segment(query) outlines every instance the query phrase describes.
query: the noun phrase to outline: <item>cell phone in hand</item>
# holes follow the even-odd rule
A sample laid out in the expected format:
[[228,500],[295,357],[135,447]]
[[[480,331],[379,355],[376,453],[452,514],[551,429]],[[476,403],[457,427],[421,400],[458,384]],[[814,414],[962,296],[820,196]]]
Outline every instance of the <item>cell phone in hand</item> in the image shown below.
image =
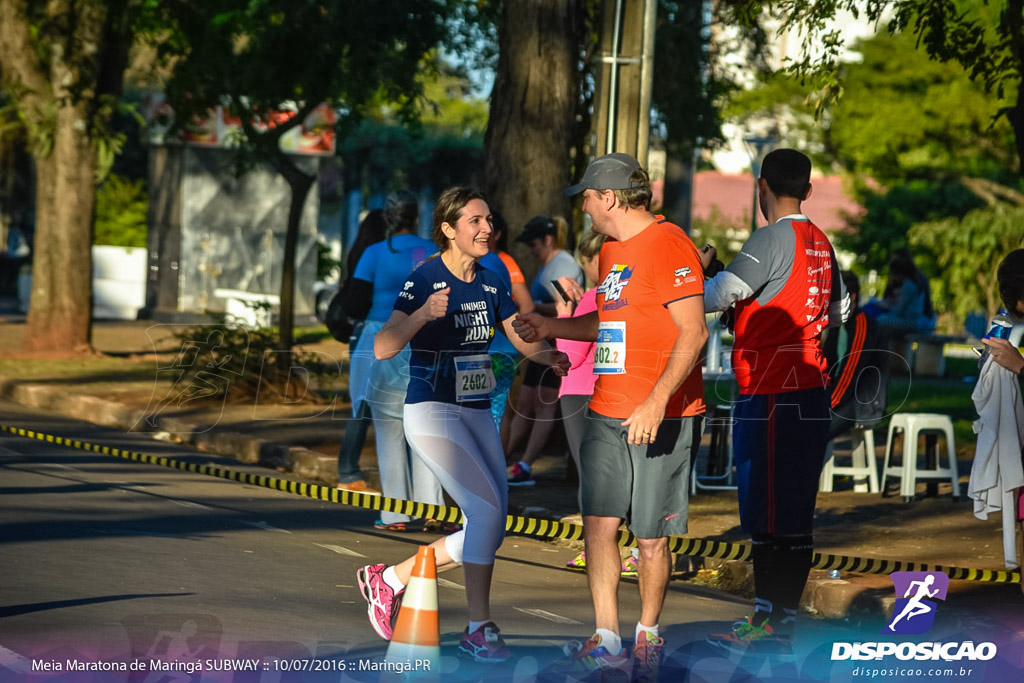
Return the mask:
[[559,281],[555,280],[551,280],[550,282],[565,303],[573,303],[571,298],[566,291]]

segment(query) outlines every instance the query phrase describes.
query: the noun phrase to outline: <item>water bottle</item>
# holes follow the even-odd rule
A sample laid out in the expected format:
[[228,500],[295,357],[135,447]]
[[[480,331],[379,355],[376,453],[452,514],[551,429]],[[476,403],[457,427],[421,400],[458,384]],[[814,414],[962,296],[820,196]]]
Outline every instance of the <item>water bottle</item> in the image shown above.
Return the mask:
[[985,338],[992,338],[1009,339],[1014,323],[1010,317],[1007,309],[1000,309],[999,313],[993,318],[991,327]]
[[[989,332],[983,337],[984,339],[995,338],[1004,339],[1008,340],[1014,325],[1014,323],[1006,309],[1000,309],[998,313],[992,320]],[[979,358],[978,365],[979,369],[983,366],[989,355],[989,349],[986,345],[981,353]]]
[[722,346],[721,339],[722,329],[715,317],[708,325],[709,335],[707,342],[705,365],[705,371],[711,373],[717,373],[722,369],[721,352]]

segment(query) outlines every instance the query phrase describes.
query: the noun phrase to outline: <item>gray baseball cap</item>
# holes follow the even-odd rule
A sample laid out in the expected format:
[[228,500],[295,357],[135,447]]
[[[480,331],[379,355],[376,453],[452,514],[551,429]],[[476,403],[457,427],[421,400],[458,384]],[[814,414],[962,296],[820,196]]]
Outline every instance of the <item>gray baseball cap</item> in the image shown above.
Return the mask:
[[604,190],[621,190],[639,186],[639,183],[631,183],[630,178],[633,172],[642,168],[633,156],[623,153],[611,153],[597,158],[590,162],[580,182],[565,189],[562,195],[569,196],[574,196],[587,189]]

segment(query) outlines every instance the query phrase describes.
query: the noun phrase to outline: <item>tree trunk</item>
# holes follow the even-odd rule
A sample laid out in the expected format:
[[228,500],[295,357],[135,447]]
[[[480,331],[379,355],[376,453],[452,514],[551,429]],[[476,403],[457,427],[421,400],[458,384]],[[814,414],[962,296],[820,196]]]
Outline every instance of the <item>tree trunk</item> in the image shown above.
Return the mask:
[[31,299],[23,347],[26,351],[79,352],[90,350],[90,334],[92,278],[91,248],[95,191],[96,157],[85,131],[80,129],[84,107],[65,106],[58,111],[52,152],[48,157],[37,159],[37,200]]
[[667,154],[665,177],[663,188],[662,212],[670,221],[684,229],[687,234],[691,234],[692,226],[693,200],[693,194],[695,179],[695,163],[692,153],[686,158],[671,152]]
[[309,193],[316,179],[316,175],[310,175],[303,172],[283,153],[277,158],[277,167],[289,184],[291,195],[285,241],[280,292],[278,370],[285,377],[290,365],[288,360],[294,341],[295,264],[300,226],[304,206]]
[[[131,35],[131,23],[122,0],[50,0],[46,6],[47,31],[31,24],[26,0],[0,0],[0,60],[4,68],[4,78],[17,86],[17,106],[26,123],[36,160],[37,184],[32,296],[23,347],[28,351],[79,352],[90,348],[91,294],[91,246],[98,158],[92,143],[107,131],[110,115],[106,98],[119,98]],[[49,59],[44,63],[39,57],[44,46]]]
[[[44,128],[52,126],[50,153],[37,160],[36,226],[33,261],[33,285],[23,348],[28,351],[75,353],[91,350],[92,241],[97,164],[97,157],[92,137],[97,129],[96,99],[105,94],[118,94],[98,87],[108,48],[107,4],[92,0],[73,5],[57,0],[48,5],[49,17],[64,22],[65,33],[51,36],[51,57],[46,75],[48,82],[47,98],[54,113],[35,110],[35,125]],[[111,79],[119,84],[121,73]]]
[[[485,190],[492,210],[500,210],[507,219],[512,240],[518,235],[529,218],[539,214],[570,216],[571,202],[561,196],[561,190],[571,184],[571,151],[578,94],[579,27],[581,23],[581,0],[506,0],[499,29],[499,57],[485,140]],[[514,253],[529,277],[538,269],[524,247],[517,247]]]

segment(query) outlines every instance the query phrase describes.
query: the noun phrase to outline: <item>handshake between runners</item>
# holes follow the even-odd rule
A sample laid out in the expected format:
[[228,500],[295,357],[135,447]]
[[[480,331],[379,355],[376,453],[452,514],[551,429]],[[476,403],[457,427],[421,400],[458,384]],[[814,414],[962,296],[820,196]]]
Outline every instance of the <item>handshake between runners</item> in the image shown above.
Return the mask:
[[526,314],[518,314],[512,324],[515,331],[522,340],[527,343],[535,343],[552,337],[548,323],[548,319],[544,316],[536,313],[528,313]]
[[[512,324],[514,330],[521,340],[527,343],[538,343],[546,339],[554,338],[548,326],[548,318],[537,313],[517,314]],[[534,360],[543,364],[547,364],[560,376],[565,376],[571,367],[570,358],[563,352],[559,351],[552,345],[548,352],[550,362],[541,360],[543,354],[539,354]]]

